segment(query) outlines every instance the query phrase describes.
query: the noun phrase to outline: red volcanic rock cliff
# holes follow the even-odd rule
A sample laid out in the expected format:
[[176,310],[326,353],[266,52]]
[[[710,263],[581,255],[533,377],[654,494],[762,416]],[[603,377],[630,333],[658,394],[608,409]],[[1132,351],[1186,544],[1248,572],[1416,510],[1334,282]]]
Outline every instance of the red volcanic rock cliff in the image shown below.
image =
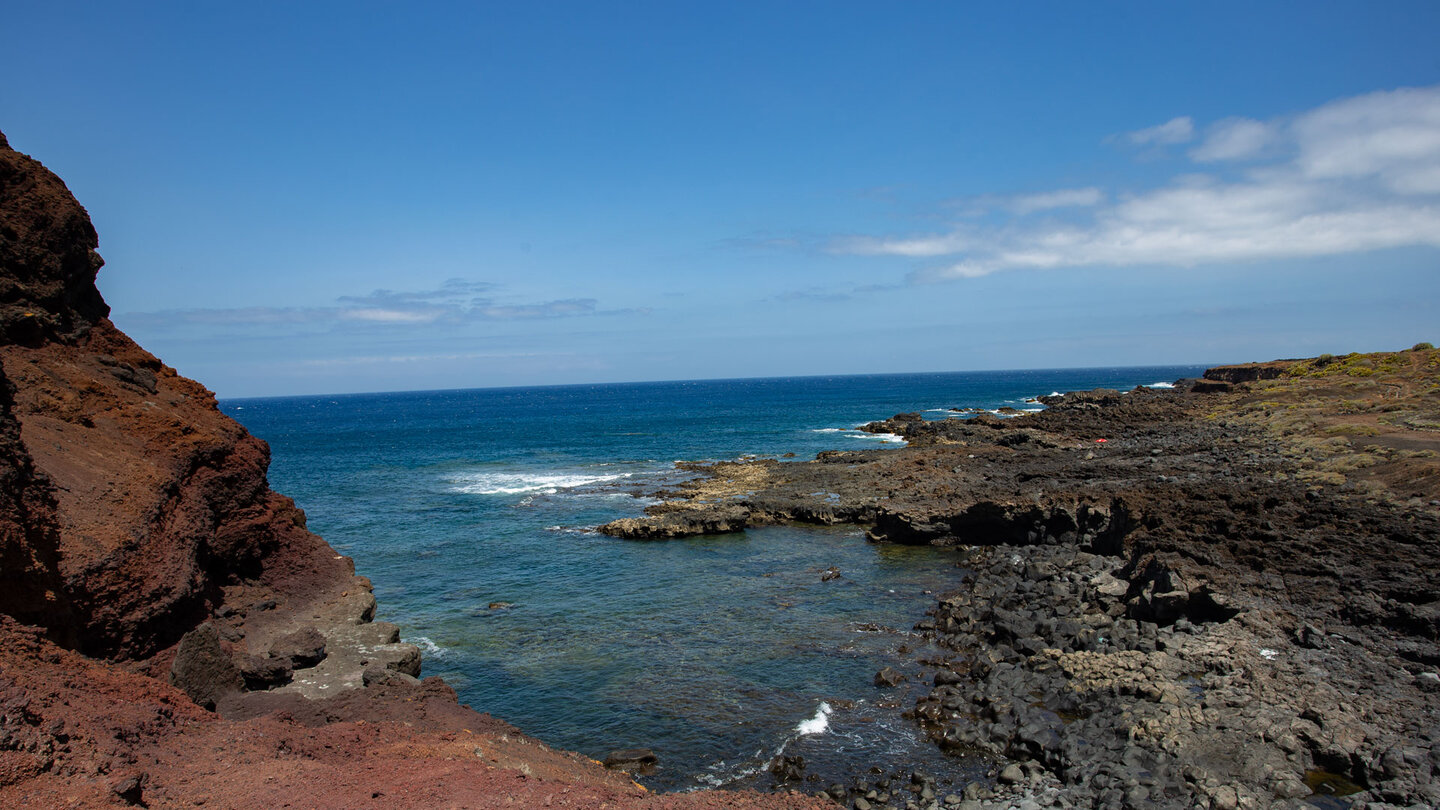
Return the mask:
[[551,750],[498,720],[473,712],[440,679],[419,680],[419,650],[399,642],[398,627],[375,620],[369,582],[319,537],[306,530],[303,512],[267,486],[268,447],[218,410],[212,392],[172,370],[115,328],[94,282],[101,264],[91,220],[60,179],[0,137],[0,807],[193,807],[537,806],[778,807],[824,806],[805,797],[744,794],[648,795],[624,776],[577,755]]
[[46,628],[52,637],[89,655],[121,659],[143,659],[171,646],[225,600],[225,587],[243,584],[276,590],[279,597],[349,580],[352,571],[323,540],[305,531],[303,514],[267,485],[268,448],[217,409],[212,392],[168,368],[114,327],[93,280],[102,263],[90,218],[55,174],[0,142],[0,362],[7,385],[0,399],[0,456],[5,463],[3,572],[0,611]]

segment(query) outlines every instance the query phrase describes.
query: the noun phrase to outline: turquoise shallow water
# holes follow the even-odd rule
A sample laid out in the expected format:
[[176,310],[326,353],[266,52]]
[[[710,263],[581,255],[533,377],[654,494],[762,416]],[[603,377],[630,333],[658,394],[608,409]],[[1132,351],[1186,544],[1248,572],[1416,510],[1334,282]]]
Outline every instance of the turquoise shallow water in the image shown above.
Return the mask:
[[[898,715],[914,701],[905,688],[878,690],[870,681],[882,665],[908,666],[918,640],[905,632],[960,575],[946,551],[869,545],[857,530],[782,527],[663,543],[622,542],[589,531],[594,525],[642,511],[647,493],[674,476],[674,460],[795,452],[801,461],[822,450],[886,446],[882,439],[852,430],[857,424],[916,409],[940,419],[947,407],[1034,407],[1024,399],[1053,391],[1151,384],[1199,374],[1197,366],[661,383],[232,400],[221,406],[272,446],[271,484],[307,510],[311,526],[374,580],[382,614],[425,650],[425,673],[443,675],[469,704],[508,720],[541,740],[599,758],[615,748],[648,747],[658,752],[662,766],[644,781],[665,790],[746,781],[778,751],[802,754],[827,783],[872,767],[920,767],[961,778],[976,764],[943,758]],[[833,565],[843,576],[825,583],[820,574]]]

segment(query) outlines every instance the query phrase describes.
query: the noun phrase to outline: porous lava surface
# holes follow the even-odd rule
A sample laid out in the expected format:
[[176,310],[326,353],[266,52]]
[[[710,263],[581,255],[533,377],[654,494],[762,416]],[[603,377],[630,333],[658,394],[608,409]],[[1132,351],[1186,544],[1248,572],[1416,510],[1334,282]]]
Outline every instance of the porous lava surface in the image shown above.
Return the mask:
[[102,263],[90,218],[60,179],[0,137],[0,806],[7,807],[609,807],[807,807],[818,800],[791,794],[713,793],[657,797],[585,757],[549,748],[504,723],[458,703],[454,691],[437,678],[419,680],[419,650],[400,641],[398,627],[376,621],[370,581],[355,574],[353,563],[306,529],[303,511],[267,486],[268,447],[218,410],[213,393],[178,374],[114,327],[94,282]]
[[[877,677],[925,679],[935,686],[910,713],[946,750],[994,756],[994,784],[970,785],[955,803],[965,807],[1073,806],[1113,808],[1440,807],[1440,395],[1440,352],[1423,343],[1412,350],[1220,367],[1168,389],[1102,390],[1041,398],[1047,410],[1008,419],[990,415],[932,420],[904,413],[864,428],[906,438],[903,449],[824,453],[804,464],[768,459],[691,466],[703,475],[674,489],[643,518],[615,521],[601,530],[623,538],[654,540],[782,522],[860,524],[874,542],[950,545],[959,551],[957,582],[914,628],[953,653]],[[877,783],[832,787],[832,799],[856,808],[905,807],[889,775]]]

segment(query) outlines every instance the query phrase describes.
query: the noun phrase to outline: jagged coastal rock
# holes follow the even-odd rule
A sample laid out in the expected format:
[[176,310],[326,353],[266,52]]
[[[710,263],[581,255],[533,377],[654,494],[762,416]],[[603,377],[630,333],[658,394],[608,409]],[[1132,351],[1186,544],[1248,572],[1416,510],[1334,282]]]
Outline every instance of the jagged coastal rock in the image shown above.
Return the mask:
[[817,804],[806,797],[733,794],[659,798],[583,756],[549,749],[504,723],[460,705],[453,690],[437,678],[420,679],[420,651],[400,640],[399,627],[378,620],[370,580],[355,574],[353,563],[306,529],[304,513],[267,485],[268,447],[218,410],[212,392],[181,376],[115,328],[94,282],[102,263],[90,218],[58,177],[0,137],[0,807],[353,807],[520,806],[803,807]]
[[[602,527],[616,536],[647,539],[703,531],[716,515],[745,515],[744,524],[850,521],[866,527],[871,541],[955,547],[964,576],[914,628],[951,653],[876,674],[878,687],[909,677],[934,684],[910,712],[937,743],[948,750],[995,755],[994,784],[969,786],[953,804],[964,807],[1063,806],[1118,808],[1440,807],[1440,485],[1440,352],[1423,344],[1409,351],[1220,367],[1169,388],[1079,392],[1040,398],[1047,410],[1006,419],[989,414],[930,421],[905,413],[864,428],[905,438],[906,448],[824,454],[810,463],[730,462],[709,466],[639,518]],[[826,793],[847,807],[898,807],[896,774],[865,784],[831,786]]]
[[[955,581],[911,631],[932,643],[911,662],[877,671],[874,688],[926,684],[908,714],[942,749],[991,757],[990,777],[949,790],[919,770],[824,786],[807,777],[803,756],[781,756],[768,765],[778,782],[814,793],[649,795],[626,776],[657,764],[648,750],[615,751],[610,766],[549,747],[465,706],[441,679],[421,677],[420,651],[379,619],[370,581],[306,526],[303,512],[267,486],[268,447],[218,411],[211,391],[178,375],[115,328],[93,281],[101,265],[94,227],[62,181],[0,137],[0,807],[666,807],[1033,808],[1373,808],[1440,807],[1440,352],[1431,348],[1220,367],[1167,389],[1099,390],[1040,398],[1048,409],[1031,415],[960,412],[940,421],[904,413],[864,428],[904,438],[906,448],[824,453],[809,463],[761,459],[700,465],[645,516],[600,527],[618,538],[661,540],[783,522],[861,525],[871,541],[955,548]],[[817,578],[840,588],[846,573],[830,567]]]

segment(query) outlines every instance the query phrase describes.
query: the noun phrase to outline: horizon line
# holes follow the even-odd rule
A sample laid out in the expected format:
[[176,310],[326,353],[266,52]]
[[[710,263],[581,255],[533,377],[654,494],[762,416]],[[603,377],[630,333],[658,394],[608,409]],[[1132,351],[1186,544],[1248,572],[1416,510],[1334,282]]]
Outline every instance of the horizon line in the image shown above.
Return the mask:
[[[1226,363],[1166,363],[1160,364],[976,369],[941,371],[773,375],[758,376],[607,381],[599,382],[563,383],[406,389],[318,393],[229,396],[216,396],[217,401],[230,402],[248,400],[296,399],[322,397],[353,397],[392,394],[454,393],[478,391],[524,390],[695,383],[733,382],[870,377],[886,377],[1017,372],[1037,372],[1187,368],[1209,368],[1230,364]],[[1275,362],[1271,361],[1244,361],[1245,362]],[[1304,358],[1276,358],[1282,360]]]

